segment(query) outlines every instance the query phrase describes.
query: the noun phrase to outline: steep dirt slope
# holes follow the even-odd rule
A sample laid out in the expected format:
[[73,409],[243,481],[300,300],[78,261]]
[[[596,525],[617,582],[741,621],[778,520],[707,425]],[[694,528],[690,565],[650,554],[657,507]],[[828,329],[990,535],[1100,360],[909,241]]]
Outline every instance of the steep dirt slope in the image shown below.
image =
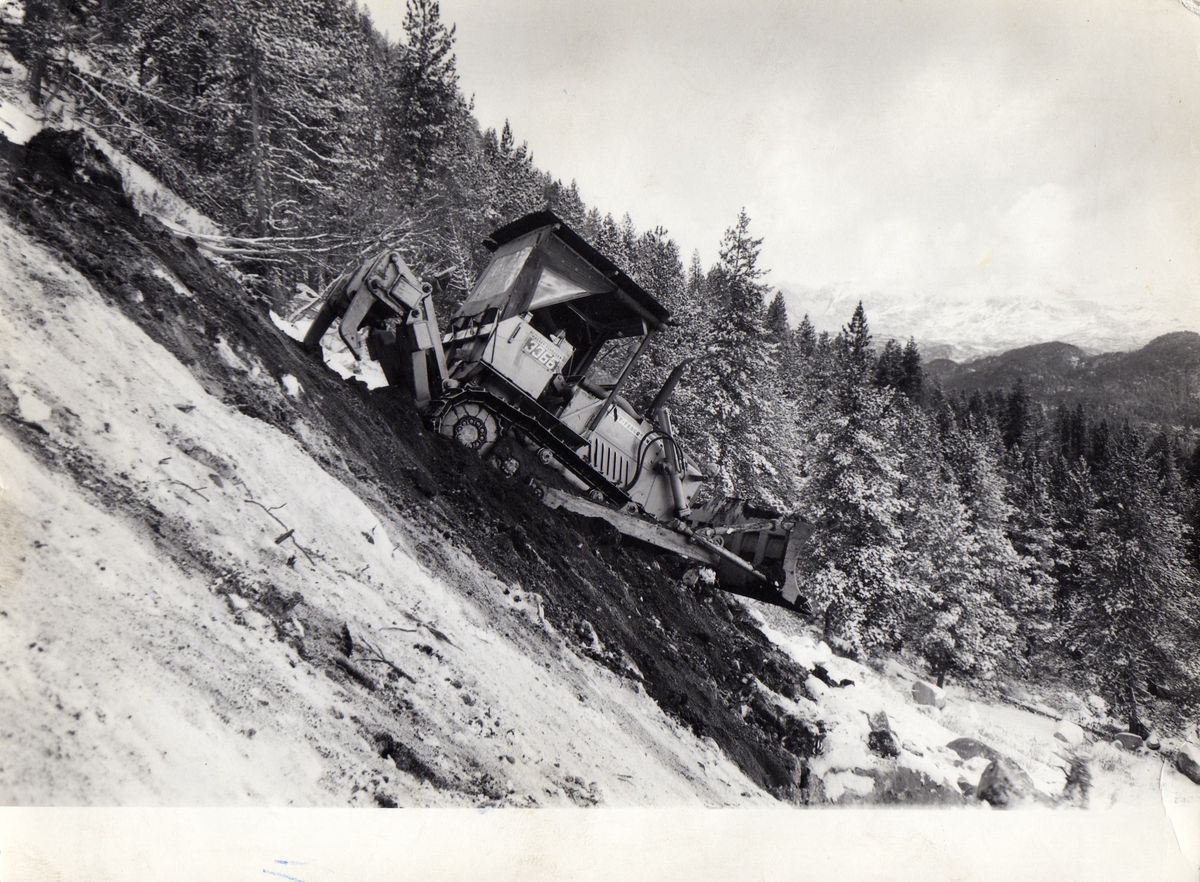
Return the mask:
[[80,133],[42,132],[25,146],[2,144],[0,198],[12,219],[2,227],[4,360],[0,388],[0,459],[6,464],[0,605],[4,704],[18,709],[0,727],[0,802],[45,802],[543,803],[731,802],[806,798],[805,759],[820,746],[821,728],[786,712],[808,674],[765,639],[741,604],[704,588],[684,588],[675,565],[621,545],[608,530],[544,509],[526,489],[427,433],[403,399],[346,384],[273,327],[266,307],[192,246],[134,211],[114,170]]

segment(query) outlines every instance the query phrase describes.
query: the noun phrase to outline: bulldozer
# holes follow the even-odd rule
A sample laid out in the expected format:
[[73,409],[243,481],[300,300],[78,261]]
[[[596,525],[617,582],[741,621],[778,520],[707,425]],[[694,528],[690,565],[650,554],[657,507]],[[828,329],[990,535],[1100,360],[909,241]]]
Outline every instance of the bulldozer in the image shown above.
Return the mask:
[[798,605],[795,558],[807,532],[804,523],[737,498],[703,494],[709,476],[689,457],[676,437],[668,405],[688,362],[676,366],[652,400],[640,410],[623,395],[653,335],[669,322],[669,311],[631,277],[550,211],[539,211],[510,222],[484,240],[492,258],[443,331],[435,314],[433,286],[419,279],[396,250],[383,252],[347,270],[325,290],[302,344],[316,354],[336,321],[339,336],[356,358],[377,361],[389,386],[408,391],[433,430],[495,463],[511,477],[526,467],[532,487],[547,506],[606,521],[625,537],[713,569],[722,589],[789,607]]

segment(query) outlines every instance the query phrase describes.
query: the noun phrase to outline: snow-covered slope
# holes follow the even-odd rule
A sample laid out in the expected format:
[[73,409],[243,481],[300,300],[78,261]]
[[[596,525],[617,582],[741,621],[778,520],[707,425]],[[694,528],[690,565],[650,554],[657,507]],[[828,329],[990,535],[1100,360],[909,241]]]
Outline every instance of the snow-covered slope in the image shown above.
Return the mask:
[[[989,761],[986,755],[964,756],[949,745],[961,738],[971,739],[1008,758],[1029,775],[1039,795],[1049,800],[1063,794],[1072,750],[1055,735],[1060,717],[1085,726],[1104,720],[1103,704],[1096,699],[1100,711],[1070,693],[1031,695],[1020,689],[1023,707],[997,698],[986,699],[961,686],[948,683],[944,709],[913,702],[911,689],[921,673],[903,659],[892,658],[873,667],[835,656],[813,631],[791,614],[763,604],[749,603],[764,633],[807,670],[822,665],[831,681],[848,685],[832,686],[812,675],[805,685],[816,698],[800,711],[819,716],[826,729],[825,748],[810,764],[827,801],[842,804],[878,801],[880,782],[896,776],[898,770],[910,770],[924,785],[954,791],[974,789]],[[1080,752],[1088,758],[1092,781],[1087,803],[1091,808],[1151,808],[1170,803],[1186,817],[1200,818],[1200,790],[1155,753],[1128,753],[1109,742],[1091,737]],[[868,748],[871,716],[884,712],[902,748],[897,758],[884,758]],[[1200,848],[1200,831],[1194,846]]]

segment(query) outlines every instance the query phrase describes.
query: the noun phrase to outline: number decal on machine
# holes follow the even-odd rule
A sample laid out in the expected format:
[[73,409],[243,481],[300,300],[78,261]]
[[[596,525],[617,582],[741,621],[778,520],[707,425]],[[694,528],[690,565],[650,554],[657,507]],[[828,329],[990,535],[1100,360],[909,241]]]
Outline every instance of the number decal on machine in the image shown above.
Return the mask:
[[557,370],[560,361],[558,353],[541,343],[536,337],[530,336],[524,344],[521,351],[530,355],[551,373]]

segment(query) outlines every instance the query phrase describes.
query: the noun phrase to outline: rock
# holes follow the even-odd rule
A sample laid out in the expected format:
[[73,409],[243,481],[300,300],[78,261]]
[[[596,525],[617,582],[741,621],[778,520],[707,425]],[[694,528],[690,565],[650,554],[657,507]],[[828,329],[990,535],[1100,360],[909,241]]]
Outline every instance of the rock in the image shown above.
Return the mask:
[[1032,782],[1027,773],[1007,759],[1000,758],[991,761],[982,774],[978,783],[976,795],[978,799],[998,808],[1011,807],[1038,797]]
[[247,610],[250,604],[246,599],[235,593],[229,593],[226,597],[228,603],[232,610],[236,612],[241,612]]
[[1115,735],[1112,742],[1127,750],[1134,751],[1139,749],[1144,745],[1144,740],[1140,736],[1130,732],[1120,732]]
[[1161,734],[1156,730],[1149,733],[1148,734],[1145,741],[1145,746],[1148,750],[1155,751],[1160,750],[1162,741]]
[[901,752],[895,736],[891,729],[886,712],[881,711],[877,714],[868,716],[871,730],[868,736],[868,745],[871,750],[886,758],[896,757]]
[[885,758],[893,758],[899,755],[900,751],[893,732],[886,730],[872,730],[868,736],[868,745],[871,750]]
[[945,707],[945,695],[942,689],[922,680],[918,680],[913,683],[912,694],[913,699],[916,703],[941,709]]
[[946,746],[959,755],[962,759],[967,760],[977,757],[982,756],[991,761],[1007,759],[993,748],[975,739],[967,737],[960,737],[949,742]]
[[939,782],[920,771],[906,766],[898,766],[891,769],[874,769],[875,784],[874,797],[877,802],[885,804],[948,805],[961,805],[966,799],[957,787]]
[[973,797],[976,792],[976,787],[967,779],[963,777],[960,777],[957,782],[958,786],[964,797],[969,798]]
[[838,688],[842,688],[854,685],[854,681],[848,678],[836,679],[832,677],[826,667],[822,664],[816,664],[812,671],[813,675],[822,682],[831,687]]
[[1200,785],[1200,750],[1195,745],[1185,744],[1174,752],[1173,760],[1176,769],[1194,783]]
[[1084,731],[1080,726],[1070,721],[1064,720],[1059,723],[1054,733],[1054,737],[1068,745],[1074,747],[1082,744],[1084,740]]
[[597,633],[593,625],[586,619],[582,619],[576,627],[577,636],[582,640],[586,649],[596,653],[602,653],[604,650],[604,646]]

